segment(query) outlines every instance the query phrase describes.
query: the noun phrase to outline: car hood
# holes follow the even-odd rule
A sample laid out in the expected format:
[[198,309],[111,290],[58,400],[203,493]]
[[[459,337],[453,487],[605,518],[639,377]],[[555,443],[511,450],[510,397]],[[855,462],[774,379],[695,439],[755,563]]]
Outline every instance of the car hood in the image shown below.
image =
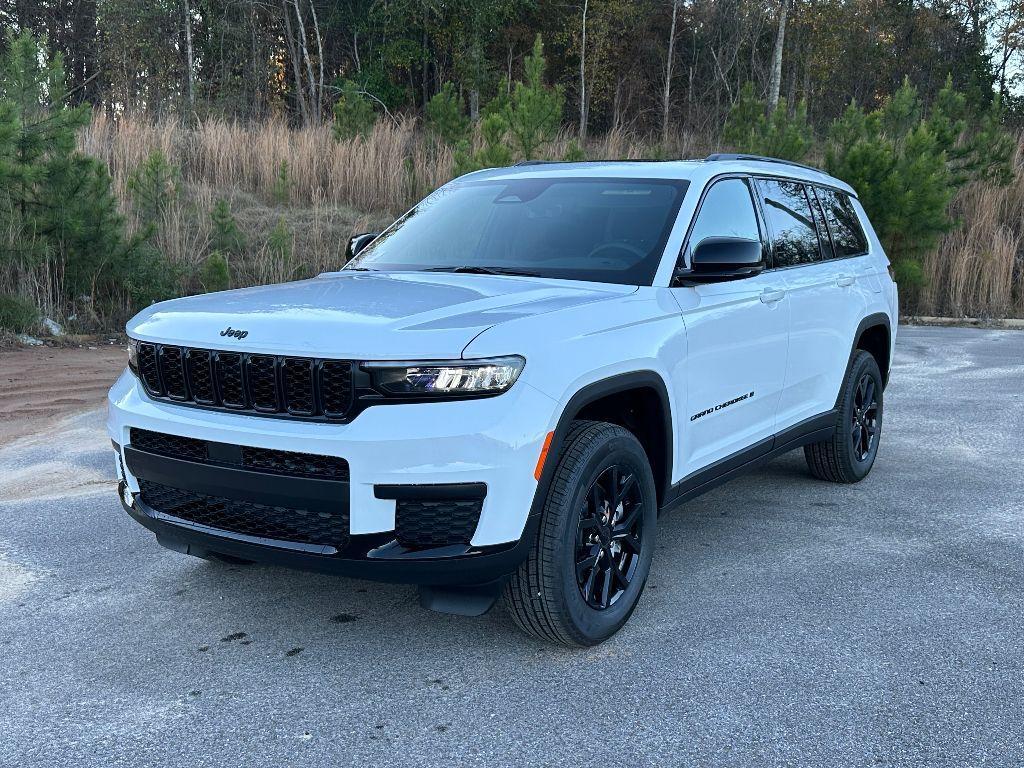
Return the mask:
[[434,359],[459,358],[468,343],[484,330],[502,322],[634,293],[637,287],[506,276],[413,272],[348,272],[329,273],[309,280],[202,295],[163,302],[138,313],[127,325],[129,335],[142,340],[213,349],[230,349],[288,355],[367,359]]

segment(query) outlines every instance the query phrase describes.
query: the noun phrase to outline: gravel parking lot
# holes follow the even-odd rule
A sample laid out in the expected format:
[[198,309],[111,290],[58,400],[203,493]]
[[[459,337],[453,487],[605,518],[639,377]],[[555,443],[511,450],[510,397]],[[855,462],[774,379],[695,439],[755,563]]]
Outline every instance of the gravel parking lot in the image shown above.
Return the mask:
[[123,513],[114,495],[113,462],[100,411],[74,416],[0,450],[0,766],[583,765],[1024,765],[1024,332],[907,327],[900,336],[879,459],[868,480],[845,488],[811,480],[798,453],[785,456],[752,475],[715,490],[662,521],[651,581],[632,620],[618,636],[593,650],[573,651],[546,646],[521,636],[500,609],[478,619],[448,617],[420,610],[413,589],[265,568],[216,565],[168,552]]

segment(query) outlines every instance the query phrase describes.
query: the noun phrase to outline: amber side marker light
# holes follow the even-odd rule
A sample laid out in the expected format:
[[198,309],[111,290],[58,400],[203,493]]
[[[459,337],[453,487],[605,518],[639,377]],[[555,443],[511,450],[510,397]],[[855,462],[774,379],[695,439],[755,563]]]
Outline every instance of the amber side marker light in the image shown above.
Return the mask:
[[539,482],[543,470],[554,435],[554,431],[550,431],[546,436],[538,460],[535,470],[535,479]]

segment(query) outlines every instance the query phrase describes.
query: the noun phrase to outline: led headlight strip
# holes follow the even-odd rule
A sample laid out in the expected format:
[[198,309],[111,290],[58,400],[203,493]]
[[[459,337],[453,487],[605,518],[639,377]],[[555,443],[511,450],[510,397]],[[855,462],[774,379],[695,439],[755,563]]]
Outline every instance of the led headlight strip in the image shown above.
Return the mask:
[[525,360],[518,356],[456,361],[435,361],[365,362],[361,366],[371,373],[376,387],[384,393],[404,397],[418,397],[496,394],[505,391],[513,385],[524,367]]

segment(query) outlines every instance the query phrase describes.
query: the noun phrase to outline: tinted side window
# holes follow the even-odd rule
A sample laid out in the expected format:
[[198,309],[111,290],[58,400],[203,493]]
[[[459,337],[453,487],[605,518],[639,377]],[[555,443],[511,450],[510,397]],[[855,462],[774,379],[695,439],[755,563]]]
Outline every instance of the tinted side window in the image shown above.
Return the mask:
[[821,259],[817,234],[814,224],[812,212],[802,184],[794,182],[759,179],[758,184],[763,198],[764,210],[772,235],[774,267],[783,267],[814,262]]
[[744,180],[734,178],[716,182],[706,194],[690,234],[688,248],[690,253],[702,240],[709,237],[733,237],[744,238],[756,241],[760,240],[760,232],[748,184]]
[[821,202],[831,233],[836,256],[843,257],[863,254],[867,252],[867,240],[848,195],[829,189],[817,188],[817,195]]

